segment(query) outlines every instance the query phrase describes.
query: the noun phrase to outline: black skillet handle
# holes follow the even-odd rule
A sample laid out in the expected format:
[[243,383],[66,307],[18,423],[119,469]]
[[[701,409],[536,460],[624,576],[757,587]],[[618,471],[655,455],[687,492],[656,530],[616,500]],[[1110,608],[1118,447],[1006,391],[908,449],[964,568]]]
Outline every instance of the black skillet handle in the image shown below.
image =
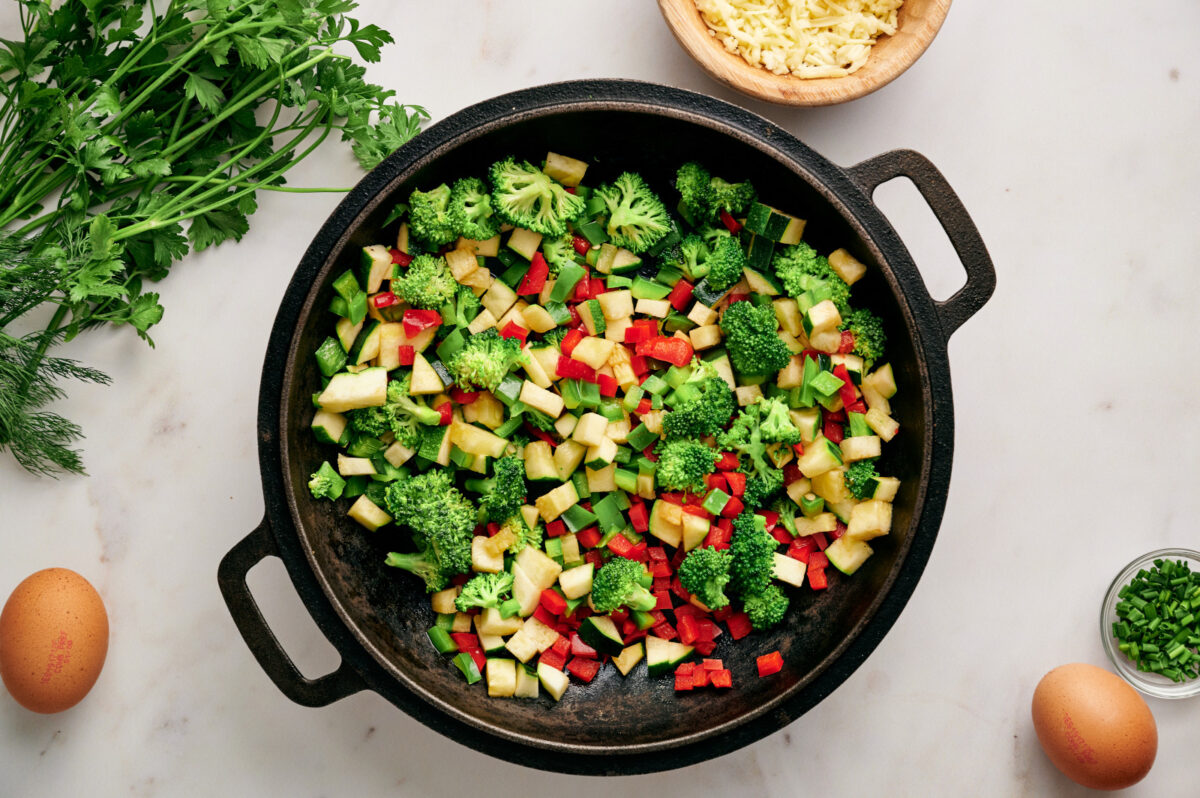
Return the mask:
[[966,272],[967,278],[962,288],[944,302],[934,302],[946,339],[983,306],[994,292],[996,281],[995,270],[979,232],[957,195],[937,168],[925,157],[911,150],[897,150],[887,152],[851,167],[847,170],[852,180],[870,197],[879,185],[901,176],[910,178],[928,204],[947,235]]
[[361,676],[344,660],[334,672],[315,679],[308,679],[295,666],[268,625],[250,591],[246,579],[248,571],[267,556],[278,556],[278,549],[268,521],[265,517],[257,528],[232,548],[221,561],[218,571],[219,586],[231,614],[246,643],[262,668],[279,689],[289,698],[299,704],[311,707],[322,707],[365,689],[366,685]]

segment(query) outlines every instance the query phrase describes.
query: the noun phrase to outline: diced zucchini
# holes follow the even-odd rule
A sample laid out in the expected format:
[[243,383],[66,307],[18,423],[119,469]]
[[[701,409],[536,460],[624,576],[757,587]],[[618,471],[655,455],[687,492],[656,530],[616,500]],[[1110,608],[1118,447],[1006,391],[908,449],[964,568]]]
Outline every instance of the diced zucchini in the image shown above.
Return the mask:
[[621,651],[612,661],[622,675],[626,675],[640,662],[644,655],[644,648],[642,642],[639,641]]
[[797,459],[796,464],[803,475],[811,479],[843,465],[843,461],[840,449],[826,438],[820,437],[809,446],[805,447],[805,453]]
[[852,285],[863,277],[866,271],[866,266],[856,259],[845,249],[840,248],[830,253],[827,259],[832,270],[848,285]]
[[557,578],[564,596],[568,599],[580,598],[590,592],[594,573],[594,565],[590,562],[580,566],[562,571]]
[[848,575],[854,574],[873,553],[873,549],[863,540],[844,535],[834,541],[825,549],[825,553],[830,563],[841,572]]
[[558,702],[569,686],[569,678],[565,672],[559,670],[544,662],[539,662],[537,668],[538,678],[542,687]]
[[311,428],[317,440],[322,443],[336,444],[340,442],[347,425],[347,419],[339,413],[332,412],[323,408],[317,410],[311,424]]
[[855,505],[850,514],[846,535],[861,540],[868,540],[890,533],[892,517],[892,507],[891,503],[878,500],[868,500]]
[[612,354],[615,342],[601,338],[589,336],[578,342],[572,351],[570,357],[575,360],[582,362],[594,369],[598,369],[605,365]]
[[538,498],[535,503],[543,521],[548,522],[555,520],[570,507],[576,504],[579,500],[578,494],[573,483],[569,482],[564,483]]
[[564,408],[563,398],[559,395],[537,385],[527,379],[521,385],[519,400],[531,407],[553,418],[557,418],[562,412]]
[[667,641],[652,635],[645,638],[646,658],[649,676],[654,677],[671,672],[693,653],[693,647],[674,641]]
[[776,551],[773,555],[773,575],[777,580],[794,587],[802,587],[806,576],[806,564]]
[[542,171],[548,176],[567,187],[576,187],[581,183],[586,173],[587,163],[578,159],[552,152],[547,153],[546,159]]
[[450,426],[450,442],[464,452],[474,455],[483,455],[495,458],[503,456],[508,445],[508,441],[488,431],[464,422],[454,421]]
[[332,413],[342,413],[352,409],[384,405],[386,401],[387,373],[385,369],[373,366],[355,374],[344,372],[335,374],[317,400],[318,406]]
[[624,647],[622,638],[614,622],[610,617],[593,615],[583,620],[578,630],[578,634],[582,641],[602,654],[615,655],[619,654]]
[[394,520],[387,513],[372,502],[364,495],[359,496],[346,514],[370,531],[374,531]]
[[863,436],[847,437],[842,441],[841,450],[843,462],[848,463],[860,460],[875,458],[881,456],[882,452],[880,436]]
[[802,237],[806,221],[784,213],[770,206],[754,201],[747,213],[745,228],[752,233],[786,245],[798,244]]

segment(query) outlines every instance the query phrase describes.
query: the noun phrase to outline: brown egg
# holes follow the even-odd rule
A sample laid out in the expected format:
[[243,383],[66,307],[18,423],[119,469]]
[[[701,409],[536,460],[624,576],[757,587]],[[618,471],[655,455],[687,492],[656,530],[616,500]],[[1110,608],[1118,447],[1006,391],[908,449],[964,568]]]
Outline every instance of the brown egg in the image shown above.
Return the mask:
[[1055,668],[1044,676],[1035,690],[1032,703],[1033,724],[1042,748],[1057,768],[1074,781],[1089,788],[1108,790],[1122,789],[1138,782],[1148,773],[1155,760],[1158,739],[1155,720],[1144,699],[1128,684],[1111,672],[1089,664],[1075,663]]
[[52,568],[34,573],[18,585],[0,613],[0,677],[12,697],[24,707],[39,713],[59,712],[77,704],[94,685],[106,658],[109,632],[107,614],[100,596],[87,580],[70,569]]

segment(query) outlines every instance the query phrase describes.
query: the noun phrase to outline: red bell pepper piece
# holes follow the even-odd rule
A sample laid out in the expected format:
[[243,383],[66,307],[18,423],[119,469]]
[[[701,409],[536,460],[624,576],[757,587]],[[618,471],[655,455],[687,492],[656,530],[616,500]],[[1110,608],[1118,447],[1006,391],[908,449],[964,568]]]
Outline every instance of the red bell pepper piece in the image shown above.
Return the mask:
[[486,532],[489,537],[491,537],[499,533],[501,527],[500,527],[499,523],[493,522],[489,522],[486,526]]
[[685,279],[680,279],[671,290],[667,298],[672,307],[677,311],[682,312],[685,310],[693,295],[694,285]]
[[730,293],[727,299],[727,304],[731,305],[737,302],[749,300],[749,294],[740,292]]
[[578,379],[590,382],[597,382],[597,376],[595,370],[586,364],[568,357],[560,355],[557,362],[556,371],[559,377],[571,379]]
[[861,397],[852,404],[845,407],[846,412],[860,413],[864,414],[869,410]]
[[753,628],[750,622],[748,615],[744,612],[736,612],[729,616],[726,622],[727,629],[733,640],[739,640],[750,634]]
[[691,671],[683,672],[678,668],[674,675],[675,679],[674,687],[675,691],[690,691],[694,688]]
[[709,531],[701,545],[703,547],[710,546],[719,550],[729,549],[731,542],[731,533],[726,530],[722,530],[718,525],[711,525]]
[[778,524],[779,513],[772,510],[760,509],[755,512],[764,518],[765,525],[768,530],[774,527]]
[[725,480],[732,496],[740,499],[744,494],[746,483],[746,475],[737,471],[729,471],[724,474]]
[[712,671],[718,671],[723,669],[724,667],[722,660],[718,659],[710,659],[706,658],[700,663],[700,667],[711,672]]
[[639,377],[643,377],[643,375],[647,375],[649,370],[649,366],[644,356],[636,354],[630,355],[630,365],[635,374]]
[[630,522],[636,532],[645,534],[648,530],[648,511],[644,503],[639,505],[631,505],[628,514]]
[[552,649],[548,649],[540,654],[539,664],[544,663],[551,667],[561,671],[564,667],[566,663],[566,656]]
[[482,649],[477,648],[475,649],[470,649],[465,652],[471,657],[479,671],[483,673],[486,667],[486,657],[482,650]]
[[572,245],[576,252],[581,256],[586,256],[591,247],[590,242],[585,238],[576,234],[572,241]]
[[652,403],[648,398],[640,400],[635,412],[640,415],[651,412],[652,410]]
[[825,419],[834,421],[838,423],[844,424],[848,422],[848,417],[845,408],[831,412],[824,409],[822,412]]
[[684,615],[680,616],[677,612],[677,622],[676,626],[679,634],[679,641],[685,645],[691,645],[697,638],[697,626],[696,619],[690,615]]
[[709,490],[719,489],[728,493],[728,484],[723,474],[719,473],[713,473],[705,476],[704,480],[706,488]]
[[652,627],[651,632],[655,636],[668,641],[676,639],[678,635],[675,629],[669,623],[663,622]]
[[722,209],[719,214],[722,224],[732,233],[736,235],[742,227],[741,223],[740,223],[730,215],[728,211]]
[[447,426],[451,424],[453,419],[452,406],[451,402],[444,402],[436,408],[440,415],[439,425],[443,426]]
[[399,365],[404,366],[412,366],[415,361],[415,348],[410,345],[400,345],[398,348]]
[[546,524],[546,533],[549,538],[559,537],[565,534],[566,530],[564,522],[560,518]]
[[590,527],[577,533],[576,537],[579,544],[588,548],[595,548],[599,543],[602,536],[598,527]]
[[666,493],[660,493],[659,498],[664,500],[669,503],[682,506],[684,503],[682,493],[668,492]]
[[385,291],[375,294],[371,299],[372,305],[377,309],[390,306],[397,303],[398,299],[394,293],[389,291]]
[[829,562],[827,556],[823,551],[811,552],[808,562],[808,571],[819,570],[823,570],[827,567]]
[[788,463],[783,469],[784,484],[787,485],[791,484],[804,478],[803,474],[797,466],[793,463]]
[[571,633],[570,638],[570,648],[572,656],[588,659],[598,659],[598,653],[594,648],[583,642],[577,633]]
[[636,351],[638,355],[650,357],[670,363],[681,368],[689,364],[693,355],[693,348],[691,342],[680,338],[661,336],[656,337],[637,344]]
[[559,635],[550,649],[556,653],[565,658],[570,654],[571,648],[570,642],[566,637]]
[[553,448],[558,444],[551,435],[547,432],[536,428],[527,422],[524,425],[526,432],[537,439],[545,442]]
[[710,676],[710,682],[712,687],[717,688],[732,688],[732,677],[731,670],[727,669],[720,669],[722,670],[713,671]]
[[849,375],[848,370],[844,364],[838,364],[833,369],[833,374],[844,382],[839,390],[839,394],[845,407],[854,404],[857,398],[854,385]]
[[607,548],[615,554],[619,556],[631,559],[630,554],[634,547],[634,544],[622,534],[618,533],[612,536],[607,544]]
[[810,570],[807,573],[807,577],[810,588],[814,590],[822,590],[827,588],[828,584],[828,577],[825,569]]
[[645,563],[648,559],[648,547],[644,540],[634,545],[627,556],[630,559]]
[[715,466],[718,470],[725,471],[735,471],[739,466],[739,460],[737,455],[732,452],[723,452],[717,461]]
[[844,438],[844,427],[840,424],[827,417],[824,422],[823,427],[823,434],[831,443],[840,444]]
[[673,605],[668,591],[659,591],[654,591],[653,594],[657,602],[654,609],[657,610],[671,610]]
[[818,550],[823,551],[828,545],[828,541],[825,533],[819,533],[821,532],[808,536],[812,539]]
[[456,386],[450,389],[450,395],[454,402],[464,405],[470,404],[478,399],[480,392],[474,392],[466,391]]
[[589,682],[593,679],[600,668],[602,663],[597,660],[591,660],[579,657],[575,657],[567,664],[567,670],[573,675],[585,682]]
[[520,296],[536,295],[540,293],[546,282],[549,272],[548,264],[541,252],[537,251],[533,255],[529,267],[517,289],[516,293]]
[[807,537],[801,537],[791,541],[785,555],[801,562],[807,563],[812,551],[816,548],[816,544]]
[[553,615],[560,615],[567,609],[567,601],[562,595],[552,589],[548,588],[542,591],[539,601],[540,605]]
[[514,321],[509,321],[500,331],[501,338],[516,338],[523,344],[526,340],[529,334],[529,330],[519,325]]
[[709,672],[702,668],[695,668],[692,673],[693,687],[698,688],[709,686]]
[[413,338],[426,329],[440,326],[443,320],[439,312],[435,310],[428,310],[413,308],[405,309],[402,319],[403,327],[406,337]]
[[792,540],[790,533],[782,526],[776,526],[769,531],[769,533],[778,543],[789,544]]
[[409,266],[415,256],[402,252],[395,248],[390,249],[390,254],[392,263],[403,267]]
[[560,349],[563,355],[569,356],[579,342],[585,337],[585,332],[574,327],[565,334],[560,344]]
[[450,633],[450,637],[458,646],[461,651],[467,651],[473,649],[480,649],[481,647],[477,635],[470,633]]
[[663,561],[651,560],[648,565],[648,570],[651,576],[656,579],[667,579],[666,583],[669,588],[669,579],[672,574],[672,570],[668,561]]
[[783,659],[779,650],[765,655],[759,656],[756,661],[759,676],[764,677],[779,672],[783,666]]
[[591,282],[590,273],[585,268],[585,274],[574,287],[572,299],[577,302],[583,302],[590,298]]
[[608,290],[604,278],[592,278],[589,282],[589,298],[593,299],[604,293]]
[[662,546],[653,546],[648,549],[648,556],[651,561],[665,562],[668,560],[665,550]]
[[847,330],[841,332],[841,339],[839,347],[837,351],[840,354],[848,354],[853,350],[855,343],[855,334]]
[[847,530],[847,526],[839,520],[835,521],[836,527],[834,532],[830,533],[835,540],[843,536]]
[[616,397],[619,386],[615,377],[605,374],[596,374],[596,380],[598,383],[601,396],[608,397]]
[[741,499],[737,498],[736,496],[732,496],[721,511],[721,516],[729,518],[733,518],[741,514],[744,509],[744,504]]

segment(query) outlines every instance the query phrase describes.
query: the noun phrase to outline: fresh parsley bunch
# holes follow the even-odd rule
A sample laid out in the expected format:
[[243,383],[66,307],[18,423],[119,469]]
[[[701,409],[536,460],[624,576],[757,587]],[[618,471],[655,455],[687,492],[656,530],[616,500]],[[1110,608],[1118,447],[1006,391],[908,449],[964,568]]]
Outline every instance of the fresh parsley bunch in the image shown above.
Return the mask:
[[[80,427],[44,407],[64,395],[63,380],[107,382],[105,374],[48,352],[84,330],[107,324],[127,324],[152,345],[147,331],[163,317],[158,294],[145,290],[191,250],[199,250],[245,236],[259,190],[305,191],[285,186],[284,175],[334,133],[349,143],[363,168],[371,168],[418,132],[428,115],[422,107],[395,103],[394,92],[366,82],[364,69],[348,53],[366,62],[378,62],[381,45],[394,41],[388,32],[346,16],[358,5],[350,0],[68,0],[19,0],[23,40],[0,40],[0,446],[32,473],[84,472],[79,452],[71,447],[81,436]],[[49,323],[30,325],[30,314]]]

